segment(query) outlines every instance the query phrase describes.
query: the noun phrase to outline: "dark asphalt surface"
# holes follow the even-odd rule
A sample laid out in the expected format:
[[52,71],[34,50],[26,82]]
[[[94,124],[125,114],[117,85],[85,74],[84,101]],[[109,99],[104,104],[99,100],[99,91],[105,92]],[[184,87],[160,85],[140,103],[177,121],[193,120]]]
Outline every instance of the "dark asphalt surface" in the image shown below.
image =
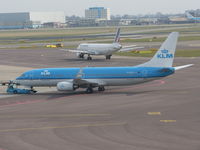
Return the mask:
[[[90,94],[84,94],[84,90],[68,93],[62,93],[55,91],[30,95],[23,95],[0,99],[0,150],[59,150],[63,149],[70,150],[167,150],[200,150],[200,82],[199,78],[200,70],[200,58],[175,58],[175,65],[183,65],[191,63],[196,64],[192,67],[178,71],[177,73],[164,79],[140,85],[120,87],[107,87],[105,92],[97,92]],[[8,50],[0,50],[0,65],[23,66],[37,68],[50,67],[105,66],[130,66],[145,62],[149,58],[118,58],[114,57],[110,60],[106,60],[102,57],[95,57],[93,61],[79,60],[70,54],[66,57],[66,53],[55,49],[36,49],[32,50],[22,49],[13,49]]]

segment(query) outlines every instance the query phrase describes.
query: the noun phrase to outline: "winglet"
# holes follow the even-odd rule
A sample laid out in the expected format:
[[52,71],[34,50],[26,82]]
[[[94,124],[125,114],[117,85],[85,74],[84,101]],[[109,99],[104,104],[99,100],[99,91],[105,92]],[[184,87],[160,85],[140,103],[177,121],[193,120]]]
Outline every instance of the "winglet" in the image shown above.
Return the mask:
[[175,70],[178,70],[189,67],[195,65],[193,64],[190,64],[186,65],[174,67]]

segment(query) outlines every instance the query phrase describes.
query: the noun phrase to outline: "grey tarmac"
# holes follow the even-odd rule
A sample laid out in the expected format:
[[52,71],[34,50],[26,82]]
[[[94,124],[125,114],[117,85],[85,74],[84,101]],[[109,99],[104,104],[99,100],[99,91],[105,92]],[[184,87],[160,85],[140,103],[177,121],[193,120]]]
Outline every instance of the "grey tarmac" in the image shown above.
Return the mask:
[[[68,93],[58,92],[53,89],[47,92],[43,91],[33,95],[20,95],[4,98],[0,98],[0,150],[53,150],[57,149],[76,150],[152,150],[196,150],[200,149],[200,108],[200,82],[199,78],[200,70],[200,58],[175,58],[175,65],[183,65],[193,63],[196,65],[178,72],[170,77],[144,84],[132,86],[118,87],[106,87],[106,92],[98,92],[96,91],[92,94],[85,94],[83,90]],[[148,60],[150,58],[132,58],[115,56],[110,60],[105,60],[100,57],[94,57],[93,61],[80,60],[76,58],[71,54],[67,55],[65,52],[61,52],[56,49],[39,49],[35,50],[21,49],[0,49],[0,64],[6,66],[15,66],[17,74],[27,68],[59,67],[112,66],[133,66]],[[21,67],[27,67],[20,70]],[[0,93],[6,95],[1,91]]]

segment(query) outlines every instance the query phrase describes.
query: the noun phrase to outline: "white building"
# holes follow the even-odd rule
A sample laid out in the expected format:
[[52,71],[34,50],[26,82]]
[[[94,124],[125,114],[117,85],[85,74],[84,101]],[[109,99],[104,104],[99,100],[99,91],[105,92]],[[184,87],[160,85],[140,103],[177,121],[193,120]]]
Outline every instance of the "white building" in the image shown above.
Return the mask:
[[30,21],[38,22],[38,21],[42,23],[40,24],[51,22],[56,22],[65,23],[65,16],[64,12],[29,12]]
[[91,7],[93,8],[86,9],[85,12],[85,18],[88,19],[104,20],[110,20],[110,10],[109,8],[99,7]]
[[64,12],[20,12],[18,13],[0,13],[0,29],[15,29],[32,28],[37,28],[41,26],[41,25],[45,23],[52,22],[65,23],[65,16]]

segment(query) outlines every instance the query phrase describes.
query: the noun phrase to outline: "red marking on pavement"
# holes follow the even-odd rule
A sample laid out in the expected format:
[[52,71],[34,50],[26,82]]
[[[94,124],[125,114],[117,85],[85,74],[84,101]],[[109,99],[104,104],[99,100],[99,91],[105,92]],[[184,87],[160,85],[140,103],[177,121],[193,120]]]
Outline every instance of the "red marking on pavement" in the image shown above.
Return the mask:
[[[164,82],[166,81],[160,80],[156,80],[153,82],[157,82],[155,83],[142,85],[134,86],[126,88],[112,89],[109,90],[112,91],[124,91],[130,89],[138,89],[148,87],[155,86],[159,86],[166,83]],[[3,108],[13,106],[21,105],[30,104],[42,102],[49,101],[47,100],[34,100],[30,101],[22,102],[17,102],[10,104],[8,104],[0,106],[0,108]],[[89,95],[87,94],[83,93],[85,94],[76,94],[69,96],[65,96],[58,98],[54,99],[56,100],[63,99],[65,97],[69,98],[72,97],[77,97],[85,95]],[[0,150],[2,150],[1,148]],[[92,94],[91,95],[92,97]]]
[[[45,100],[34,100],[36,101],[31,101],[21,102],[17,102],[10,104],[8,104],[0,106],[0,108],[2,108],[10,106],[22,105],[26,104],[30,104],[35,103],[42,102]],[[1,150],[1,149],[0,148],[0,150]]]

